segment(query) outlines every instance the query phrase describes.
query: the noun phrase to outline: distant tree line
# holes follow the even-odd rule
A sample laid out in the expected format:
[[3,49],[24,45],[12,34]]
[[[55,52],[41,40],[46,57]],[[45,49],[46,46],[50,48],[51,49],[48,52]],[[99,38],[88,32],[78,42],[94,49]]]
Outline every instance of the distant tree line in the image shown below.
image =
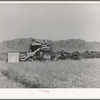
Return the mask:
[[82,53],[81,54],[81,58],[100,58],[100,51],[86,51]]

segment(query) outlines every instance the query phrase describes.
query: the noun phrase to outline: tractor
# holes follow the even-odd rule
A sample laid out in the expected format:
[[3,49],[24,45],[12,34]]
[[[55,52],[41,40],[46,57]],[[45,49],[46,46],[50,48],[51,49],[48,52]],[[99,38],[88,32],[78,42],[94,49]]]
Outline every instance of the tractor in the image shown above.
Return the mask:
[[66,60],[68,57],[69,53],[64,50],[63,48],[60,52],[57,52],[54,58],[56,60]]
[[70,59],[75,60],[81,60],[80,53],[77,51],[69,54],[71,55],[70,56],[69,55]]

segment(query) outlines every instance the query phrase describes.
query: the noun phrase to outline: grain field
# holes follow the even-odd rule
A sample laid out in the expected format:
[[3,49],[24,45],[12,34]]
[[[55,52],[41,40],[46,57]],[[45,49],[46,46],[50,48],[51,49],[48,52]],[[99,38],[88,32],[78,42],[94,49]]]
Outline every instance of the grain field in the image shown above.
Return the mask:
[[[100,59],[87,59],[89,60],[82,59],[84,60],[76,61],[69,60],[61,61],[57,61],[35,62],[26,62],[14,63],[10,63],[0,62],[0,88],[12,87],[17,88],[15,87],[19,88],[23,87],[24,88],[100,88]],[[8,84],[8,86],[5,85]],[[3,84],[4,86],[1,85]]]

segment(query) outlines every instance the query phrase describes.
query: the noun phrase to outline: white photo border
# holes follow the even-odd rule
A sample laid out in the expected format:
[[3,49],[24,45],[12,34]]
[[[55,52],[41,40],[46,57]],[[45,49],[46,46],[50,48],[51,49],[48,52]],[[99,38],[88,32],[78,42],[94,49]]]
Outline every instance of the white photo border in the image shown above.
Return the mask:
[[[52,89],[48,88],[39,88],[35,89],[37,88],[33,89],[32,88],[30,89],[24,89],[24,88],[22,89],[18,88],[20,89],[16,88],[17,89],[9,88],[10,89],[6,88],[1,88],[0,91],[0,99],[100,99],[100,89],[98,88],[65,88],[67,89],[63,88],[59,88],[55,89],[57,88]],[[78,4],[83,3],[92,3],[92,4],[96,3],[100,3],[100,1],[0,1],[0,5],[2,3],[8,3],[6,4],[14,3],[12,4],[17,3],[27,3],[25,4],[29,3],[27,4],[33,3],[37,4],[38,3],[43,3],[48,4],[46,3],[54,4],[52,3],[58,4],[69,3],[73,3],[77,4],[78,2]]]

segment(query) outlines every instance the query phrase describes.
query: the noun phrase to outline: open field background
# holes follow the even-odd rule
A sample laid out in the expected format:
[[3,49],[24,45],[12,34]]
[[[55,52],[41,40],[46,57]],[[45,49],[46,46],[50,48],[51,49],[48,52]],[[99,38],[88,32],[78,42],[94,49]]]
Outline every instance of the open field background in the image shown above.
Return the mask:
[[3,88],[11,88],[9,87],[18,88],[99,88],[100,86],[100,59],[89,59],[87,60],[83,59],[85,60],[74,61],[70,60],[60,61],[55,61],[49,62],[51,61],[41,62],[28,62],[14,63],[10,63],[0,62],[0,87]]

